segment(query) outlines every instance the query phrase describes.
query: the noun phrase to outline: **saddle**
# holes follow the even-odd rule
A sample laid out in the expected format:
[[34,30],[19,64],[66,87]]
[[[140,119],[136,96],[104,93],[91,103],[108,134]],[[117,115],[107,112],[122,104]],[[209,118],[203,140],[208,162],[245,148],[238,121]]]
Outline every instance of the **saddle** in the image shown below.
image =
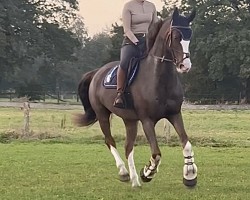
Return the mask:
[[[127,74],[124,91],[124,100],[125,108],[128,109],[133,109],[133,99],[129,88],[132,84],[136,77],[139,67],[140,62],[142,58],[132,58],[130,64]],[[105,88],[110,89],[116,89],[117,85],[117,76],[118,64],[110,69],[104,79],[103,84]]]
[[[103,84],[105,88],[110,89],[116,89],[117,83],[117,75],[118,65],[117,65],[113,67],[112,67],[108,72],[104,79]],[[139,66],[140,60],[142,59],[138,58],[134,58],[131,60],[131,64],[128,70],[128,74],[125,85],[126,88],[130,86],[133,82],[136,76]]]

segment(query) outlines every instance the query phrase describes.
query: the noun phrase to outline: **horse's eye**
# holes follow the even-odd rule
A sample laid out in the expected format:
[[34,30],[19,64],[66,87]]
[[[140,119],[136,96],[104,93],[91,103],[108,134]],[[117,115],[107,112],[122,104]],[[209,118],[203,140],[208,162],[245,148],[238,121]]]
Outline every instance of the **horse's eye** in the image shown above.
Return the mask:
[[172,38],[174,38],[174,40],[181,41],[181,37],[178,35],[176,35]]

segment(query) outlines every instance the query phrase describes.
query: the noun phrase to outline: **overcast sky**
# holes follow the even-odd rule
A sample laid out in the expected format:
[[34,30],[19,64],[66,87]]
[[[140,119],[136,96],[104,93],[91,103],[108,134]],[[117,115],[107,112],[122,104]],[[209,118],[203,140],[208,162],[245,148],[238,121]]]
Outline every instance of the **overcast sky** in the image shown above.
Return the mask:
[[[106,29],[110,27],[112,23],[119,22],[120,22],[121,15],[123,4],[130,0],[79,0],[80,8],[80,12],[81,14],[84,18],[85,25],[88,30],[89,35],[91,36],[96,33],[101,32]],[[148,0],[155,4],[158,11],[162,9],[163,4],[161,0]]]

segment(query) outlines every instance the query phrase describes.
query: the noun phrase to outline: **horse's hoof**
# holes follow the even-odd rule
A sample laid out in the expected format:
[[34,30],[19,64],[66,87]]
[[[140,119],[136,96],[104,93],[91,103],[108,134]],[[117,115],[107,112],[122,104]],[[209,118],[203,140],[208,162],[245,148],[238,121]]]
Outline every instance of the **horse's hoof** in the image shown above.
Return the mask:
[[119,180],[122,182],[129,182],[130,181],[130,177],[129,174],[125,174],[123,175],[119,175]]
[[188,179],[183,178],[183,184],[186,186],[191,188],[196,186],[197,182],[197,177],[195,177],[195,178],[191,180],[186,180]]
[[142,181],[145,182],[149,182],[153,179],[152,178],[146,177],[144,174],[144,168],[142,168],[140,172],[140,176]]

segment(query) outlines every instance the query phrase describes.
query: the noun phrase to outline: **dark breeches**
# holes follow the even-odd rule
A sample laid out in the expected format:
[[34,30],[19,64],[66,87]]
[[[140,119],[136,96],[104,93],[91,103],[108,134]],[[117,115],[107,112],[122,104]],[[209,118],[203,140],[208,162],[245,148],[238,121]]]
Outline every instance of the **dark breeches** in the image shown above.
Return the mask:
[[145,54],[146,50],[146,40],[145,36],[141,37],[137,37],[139,41],[137,45],[133,44],[126,36],[124,39],[122,45],[120,56],[120,67],[126,72],[127,72],[130,64],[130,60],[133,58],[137,58],[141,57]]

